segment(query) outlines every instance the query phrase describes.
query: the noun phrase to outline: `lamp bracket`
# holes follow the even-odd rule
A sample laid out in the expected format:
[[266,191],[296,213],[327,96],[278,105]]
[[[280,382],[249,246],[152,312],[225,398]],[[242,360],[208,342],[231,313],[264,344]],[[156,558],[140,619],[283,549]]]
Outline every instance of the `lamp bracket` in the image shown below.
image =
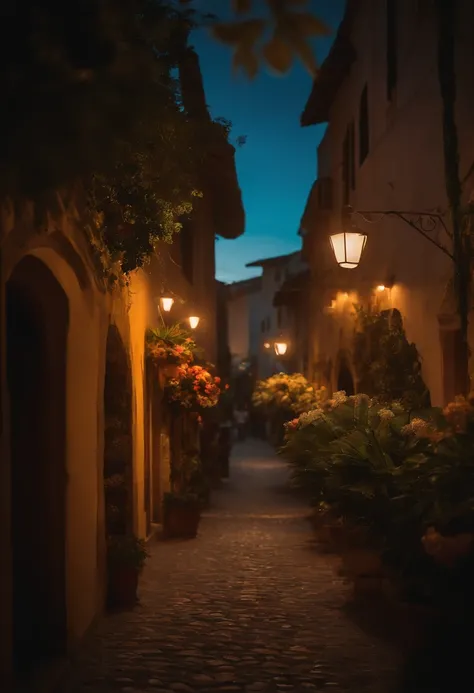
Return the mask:
[[449,237],[453,237],[445,222],[444,215],[438,212],[423,212],[411,211],[389,210],[380,211],[374,210],[367,211],[361,210],[354,210],[349,205],[343,208],[342,217],[344,223],[353,225],[354,216],[360,217],[364,222],[373,224],[378,223],[385,217],[394,217],[401,220],[438,249],[454,261],[454,256],[445,245],[438,241],[433,236],[441,227]]

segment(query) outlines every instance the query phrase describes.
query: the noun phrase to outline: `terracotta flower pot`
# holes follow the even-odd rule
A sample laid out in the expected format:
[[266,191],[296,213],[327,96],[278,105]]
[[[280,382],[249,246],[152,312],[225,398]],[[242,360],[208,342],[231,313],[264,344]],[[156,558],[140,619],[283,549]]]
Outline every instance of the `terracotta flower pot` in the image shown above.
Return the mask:
[[137,601],[137,592],[139,576],[140,571],[136,568],[128,566],[115,566],[109,567],[108,582],[108,604],[112,607],[122,607],[133,606]]
[[163,533],[166,538],[195,538],[197,535],[201,514],[201,509],[199,499],[192,499],[188,500],[182,499],[168,499],[164,507],[163,528]]

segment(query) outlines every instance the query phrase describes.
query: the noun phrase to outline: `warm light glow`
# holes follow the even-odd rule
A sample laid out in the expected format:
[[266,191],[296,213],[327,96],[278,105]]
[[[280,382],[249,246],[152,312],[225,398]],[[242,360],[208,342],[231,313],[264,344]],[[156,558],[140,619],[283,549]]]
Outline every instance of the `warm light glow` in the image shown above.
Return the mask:
[[380,292],[386,291],[385,290],[386,287],[383,285],[378,285],[377,287],[377,291]]
[[280,356],[282,356],[286,354],[288,347],[287,343],[283,342],[275,342],[274,346],[275,350],[275,353]]
[[196,316],[190,316],[188,319],[189,324],[191,328],[192,329],[196,329],[200,321],[200,318]]
[[161,306],[164,312],[170,312],[171,309],[174,303],[174,299],[170,297],[163,297],[160,299],[161,305]]
[[330,241],[337,263],[344,268],[356,268],[358,265],[367,240],[367,235],[356,231],[351,232],[343,232],[330,236]]
[[269,349],[271,345],[270,344],[269,342],[265,342],[264,345],[263,345],[265,349]]
[[349,294],[347,292],[343,292],[345,293],[342,293],[342,297],[345,301],[346,300],[349,298]]

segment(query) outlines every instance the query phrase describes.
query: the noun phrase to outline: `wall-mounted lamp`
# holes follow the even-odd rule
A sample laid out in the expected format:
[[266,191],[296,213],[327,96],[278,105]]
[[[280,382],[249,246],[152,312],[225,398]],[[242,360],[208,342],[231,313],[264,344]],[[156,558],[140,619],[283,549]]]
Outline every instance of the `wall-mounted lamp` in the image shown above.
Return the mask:
[[280,356],[284,356],[286,353],[288,348],[288,344],[285,342],[274,342],[274,347],[276,355]]
[[270,349],[271,345],[269,342],[265,342],[263,345],[265,349]]
[[195,330],[198,326],[200,321],[200,318],[196,316],[190,316],[188,319],[189,324],[191,329]]
[[162,308],[164,312],[170,312],[172,307],[174,303],[174,299],[170,297],[161,297],[160,301],[161,307]]
[[390,291],[393,287],[395,283],[395,276],[391,275],[386,278],[386,281],[382,284],[377,285],[375,288],[376,292],[381,293],[385,292],[386,291]]

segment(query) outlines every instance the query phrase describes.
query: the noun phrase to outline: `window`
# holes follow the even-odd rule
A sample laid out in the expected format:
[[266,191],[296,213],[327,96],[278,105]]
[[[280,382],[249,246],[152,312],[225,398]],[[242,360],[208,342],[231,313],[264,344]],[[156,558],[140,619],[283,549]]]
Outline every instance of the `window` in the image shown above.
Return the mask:
[[386,27],[387,57],[387,97],[389,101],[393,100],[395,90],[397,83],[397,62],[397,37],[397,0],[386,0],[386,19],[387,23]]
[[359,112],[359,165],[362,165],[368,155],[369,149],[369,125],[368,102],[368,94],[367,85],[365,85],[361,94]]

